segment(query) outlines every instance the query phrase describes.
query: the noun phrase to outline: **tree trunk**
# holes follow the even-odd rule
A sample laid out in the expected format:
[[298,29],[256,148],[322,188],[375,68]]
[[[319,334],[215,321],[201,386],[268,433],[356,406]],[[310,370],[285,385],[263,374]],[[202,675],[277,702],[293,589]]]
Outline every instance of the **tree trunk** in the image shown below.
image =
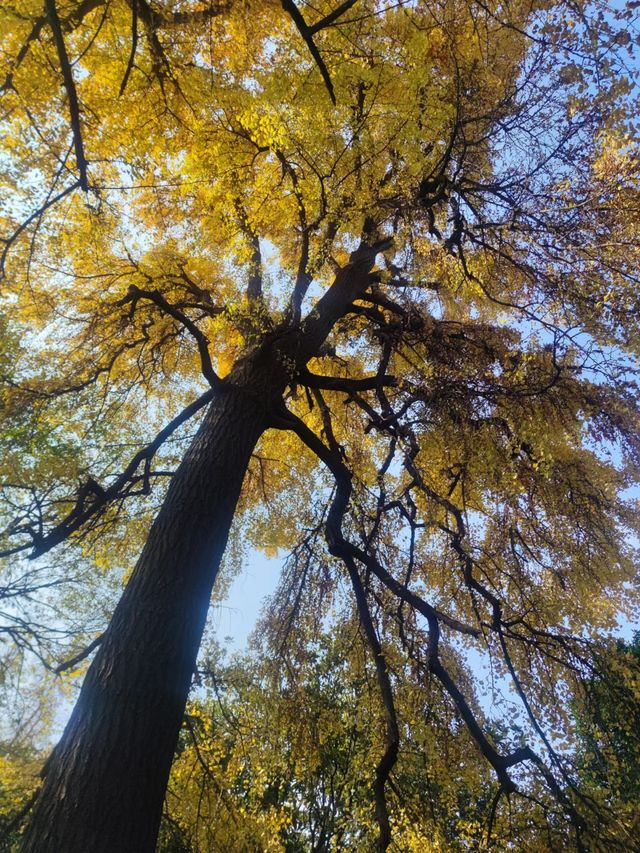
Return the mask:
[[281,378],[274,383],[282,388],[257,388],[255,378],[243,388],[233,384],[212,403],[196,436],[172,480],[164,504],[153,525],[143,551],[85,679],[77,705],[59,743],[47,765],[43,787],[37,801],[22,846],[23,853],[151,853],[155,848],[165,790],[215,579],[226,543],[250,454],[267,424],[265,405],[260,405],[258,393],[265,399],[284,388]]

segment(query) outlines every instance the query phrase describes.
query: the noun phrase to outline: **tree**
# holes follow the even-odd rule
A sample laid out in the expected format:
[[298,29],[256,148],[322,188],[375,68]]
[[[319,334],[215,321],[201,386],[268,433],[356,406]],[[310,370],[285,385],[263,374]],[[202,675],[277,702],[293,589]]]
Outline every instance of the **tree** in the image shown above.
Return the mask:
[[607,650],[606,666],[601,667],[601,673],[588,684],[584,696],[574,706],[578,733],[577,750],[580,773],[584,784],[594,798],[601,800],[610,808],[624,815],[632,838],[636,838],[640,817],[638,807],[640,788],[640,758],[638,682],[640,671],[640,638],[636,632],[633,643],[618,642],[616,647]]
[[[387,849],[399,817],[389,814],[388,793],[410,720],[395,699],[400,690],[436,690],[498,780],[492,815],[512,796],[535,797],[551,822],[561,812],[583,850],[593,817],[592,802],[580,791],[562,735],[572,737],[566,695],[594,676],[600,642],[632,610],[634,508],[625,492],[637,477],[638,227],[637,100],[630,79],[637,6],[548,0],[318,3],[306,18],[291,2],[163,3],[143,0],[25,3],[4,8],[3,154],[5,338],[13,341],[3,380],[3,409],[22,458],[2,462],[6,549],[15,566],[66,548],[67,557],[48,583],[107,565],[127,583],[101,639],[65,733],[49,760],[23,843],[23,851],[152,851],[211,593],[232,524],[260,547],[292,550],[273,636],[282,655],[339,583],[348,583],[378,681],[379,752],[371,786],[379,850]],[[501,739],[472,696],[469,649],[512,685],[522,713],[523,740]]]

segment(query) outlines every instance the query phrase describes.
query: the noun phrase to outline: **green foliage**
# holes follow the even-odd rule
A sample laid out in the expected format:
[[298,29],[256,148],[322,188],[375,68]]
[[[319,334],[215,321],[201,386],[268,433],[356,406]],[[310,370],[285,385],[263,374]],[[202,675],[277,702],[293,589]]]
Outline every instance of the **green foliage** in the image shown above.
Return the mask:
[[603,802],[619,816],[620,821],[626,825],[628,835],[633,836],[640,825],[640,719],[640,638],[637,632],[632,642],[627,643],[620,641],[603,651],[597,673],[585,684],[582,699],[576,701],[574,708],[577,724],[577,756],[580,775],[589,793],[598,801]]

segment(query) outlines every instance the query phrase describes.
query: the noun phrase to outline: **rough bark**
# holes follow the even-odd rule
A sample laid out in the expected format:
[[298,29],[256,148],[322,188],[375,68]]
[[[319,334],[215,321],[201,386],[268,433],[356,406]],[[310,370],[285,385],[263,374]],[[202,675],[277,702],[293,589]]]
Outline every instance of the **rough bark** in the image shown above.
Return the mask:
[[77,705],[47,767],[44,782],[23,843],[24,853],[146,853],[155,849],[164,793],[214,582],[223,553],[250,455],[266,424],[266,412],[251,388],[230,388],[213,402],[171,485],[134,572],[117,607],[99,651],[86,676]]

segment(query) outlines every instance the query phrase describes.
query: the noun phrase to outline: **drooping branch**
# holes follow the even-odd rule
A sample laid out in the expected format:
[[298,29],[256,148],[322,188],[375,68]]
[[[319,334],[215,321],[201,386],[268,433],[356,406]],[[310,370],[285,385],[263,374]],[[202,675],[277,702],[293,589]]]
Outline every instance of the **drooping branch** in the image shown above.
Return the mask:
[[[291,412],[284,410],[271,424],[278,429],[290,429],[324,462],[335,478],[336,490],[327,517],[325,533],[330,553],[344,561],[358,559],[376,575],[379,570],[376,559],[355,546],[343,536],[342,524],[352,492],[351,475],[340,455],[323,443],[308,426]],[[463,694],[440,659],[439,651],[440,628],[438,623],[442,615],[423,602],[420,607],[428,622],[430,639],[429,654],[429,669],[435,675],[451,698],[479,749],[494,769],[502,787],[507,792],[514,791],[518,788],[507,772],[510,767],[525,761],[534,761],[539,767],[541,762],[529,747],[518,749],[506,756],[500,755],[483,731]],[[555,785],[554,795],[561,793],[551,773],[547,771],[548,775]],[[569,811],[571,807],[563,797],[563,802]]]
[[403,600],[409,603],[426,617],[429,628],[429,671],[438,679],[453,702],[482,754],[493,768],[503,791],[507,793],[516,791],[518,787],[508,772],[511,767],[524,762],[532,762],[543,776],[552,794],[565,809],[578,833],[584,822],[558,784],[553,775],[538,755],[529,746],[521,747],[506,755],[500,754],[483,730],[462,692],[443,663],[439,654],[440,622],[458,630],[477,636],[479,631],[445,617],[417,596],[413,596],[387,572],[382,568],[374,557],[347,540],[342,533],[342,522],[345,515],[352,491],[351,476],[339,453],[324,444],[306,424],[286,409],[273,423],[274,428],[291,429],[328,467],[336,480],[336,489],[327,517],[325,532],[330,552],[344,561],[357,559]]
[[[350,555],[340,551],[336,541],[332,552],[344,562],[351,580],[360,621],[374,658],[377,679],[385,714],[385,749],[377,765],[373,787],[379,834],[376,848],[382,853],[386,851],[392,839],[385,789],[389,777],[398,757],[400,737],[394,700],[387,662],[370,613],[364,588],[354,561]],[[332,458],[332,468],[338,479],[335,498],[329,513],[327,531],[330,524],[341,526],[341,518],[330,518],[336,504],[344,515],[351,490],[351,478],[341,460],[341,450],[334,435],[328,410],[320,392],[316,391],[323,418],[328,446],[317,440],[324,449],[325,455],[330,454]],[[305,425],[296,419],[298,429]],[[309,440],[310,435],[302,430]]]
[[512,660],[508,647],[505,632],[507,625],[504,620],[502,604],[497,596],[475,577],[474,570],[474,562],[462,543],[466,536],[466,526],[461,511],[447,499],[440,496],[425,484],[410,455],[405,459],[405,464],[419,487],[453,516],[456,529],[452,531],[445,525],[440,525],[441,529],[450,536],[451,545],[459,560],[467,587],[478,594],[490,607],[492,615],[491,623],[484,626],[497,633],[503,657],[517,693],[536,732],[543,742],[553,762],[567,783],[572,784],[557,753],[535,715]]
[[398,757],[400,742],[400,736],[392,688],[386,659],[372,619],[363,585],[354,562],[351,558],[347,557],[344,561],[350,576],[361,624],[374,657],[378,684],[385,712],[385,750],[376,767],[375,778],[373,786],[376,809],[376,817],[379,827],[379,835],[376,848],[382,853],[387,849],[392,839],[385,790],[385,786]]
[[[403,600],[410,603],[428,619],[430,636],[429,669],[436,676],[452,699],[484,756],[493,767],[505,793],[517,790],[507,771],[510,767],[523,761],[531,761],[541,773],[554,797],[564,808],[578,836],[584,827],[584,821],[541,758],[529,747],[521,748],[506,756],[501,756],[487,738],[464,696],[437,654],[441,624],[447,624],[440,614],[430,614],[422,602],[411,600],[395,579],[380,566],[372,555],[347,543],[353,555]],[[475,577],[473,560],[464,547],[463,541],[466,536],[466,527],[462,512],[447,498],[441,496],[426,484],[414,461],[418,451],[417,441],[411,429],[405,427],[400,432],[411,448],[405,456],[404,465],[412,479],[411,487],[417,486],[454,518],[454,530],[446,524],[439,524],[440,529],[450,537],[452,547],[461,561],[466,586],[489,604],[493,619],[488,623],[477,614],[482,627],[497,633],[507,668],[533,727],[547,749],[552,761],[569,787],[575,791],[587,806],[592,807],[587,799],[577,791],[552,744],[534,714],[510,655],[506,641],[506,632],[510,623],[505,622],[500,599]],[[399,427],[398,415],[389,412],[384,420],[371,409],[372,421],[377,429],[394,434],[394,429]],[[471,629],[475,636],[481,635],[479,630]],[[464,632],[465,625],[458,628]]]

